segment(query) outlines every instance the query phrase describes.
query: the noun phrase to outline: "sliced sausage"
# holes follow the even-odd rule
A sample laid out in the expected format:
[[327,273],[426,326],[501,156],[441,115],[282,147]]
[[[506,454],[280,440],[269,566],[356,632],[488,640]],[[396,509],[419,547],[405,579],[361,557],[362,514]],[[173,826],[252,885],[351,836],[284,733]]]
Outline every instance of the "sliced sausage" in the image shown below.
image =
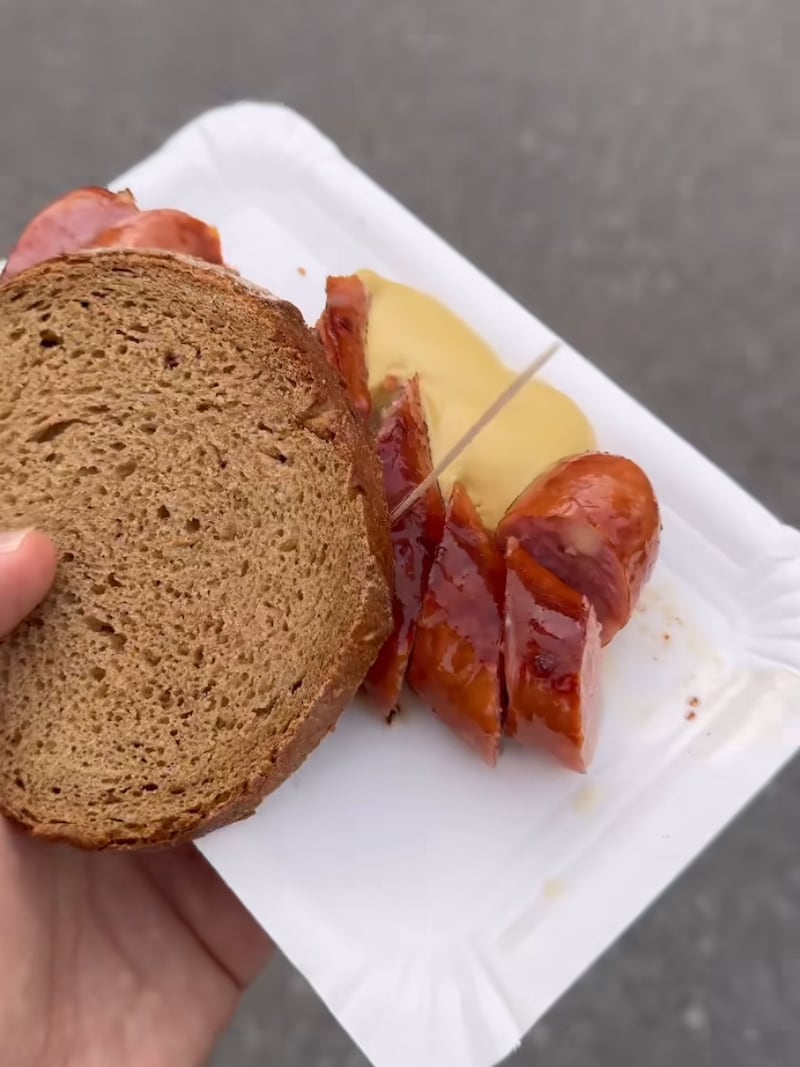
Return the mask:
[[585,771],[593,755],[599,724],[600,694],[600,628],[594,609],[587,598],[568,586],[534,559],[515,539],[510,538],[506,548],[505,625],[505,676],[507,695],[506,733],[526,745],[546,748],[568,767],[581,772]]
[[372,409],[370,422],[374,429],[378,429],[386,413],[399,396],[404,386],[404,381],[395,375],[387,376],[370,390]]
[[[391,528],[394,568],[393,607],[394,629],[365,679],[364,690],[371,702],[387,716],[395,710],[404,681],[418,619],[435,549],[441,540],[444,522],[444,507],[438,483],[434,483]],[[400,397],[388,412],[377,435],[377,447],[382,462],[388,507],[390,511],[403,501],[431,472],[432,466],[427,429],[423,413],[417,377],[407,383]]]
[[661,528],[658,503],[649,479],[638,465],[626,458],[594,452],[563,460],[537,478],[511,506],[497,528],[497,535],[501,548],[511,536],[517,539],[529,553],[571,587],[588,597],[595,609],[602,628],[602,643],[607,644],[629,619],[657,560]]
[[28,224],[8,258],[1,280],[9,280],[24,270],[62,254],[86,247],[102,232],[137,215],[138,208],[130,191],[115,193],[103,188],[91,186],[74,190],[47,206]]
[[364,284],[356,275],[348,276],[328,277],[326,285],[326,306],[317,325],[317,332],[329,363],[337,370],[343,382],[352,407],[366,419],[370,416],[371,400],[369,391],[366,346],[367,326],[370,303],[370,296]]
[[434,559],[417,626],[408,678],[411,688],[432,707],[433,711],[473,748],[490,766],[497,762],[502,732],[502,615],[504,576],[503,560],[492,536],[488,533],[465,489],[457,482],[450,496],[442,539]]
[[171,209],[161,209],[141,212],[119,225],[107,229],[92,240],[91,247],[115,247],[149,249],[175,252],[189,255],[213,264],[223,264],[222,250],[218,230],[183,212]]

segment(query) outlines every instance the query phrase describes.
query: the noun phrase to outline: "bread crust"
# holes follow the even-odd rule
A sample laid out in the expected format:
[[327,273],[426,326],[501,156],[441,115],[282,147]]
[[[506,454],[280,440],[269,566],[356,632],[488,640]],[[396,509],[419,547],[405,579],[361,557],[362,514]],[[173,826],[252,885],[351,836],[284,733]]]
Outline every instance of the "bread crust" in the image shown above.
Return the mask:
[[156,848],[173,845],[250,815],[266,795],[285,781],[334,727],[343,709],[355,694],[391,628],[390,588],[392,565],[389,525],[380,464],[371,433],[365,421],[351,411],[335,372],[329,367],[316,336],[308,329],[298,308],[241,279],[235,272],[172,253],[112,249],[68,254],[23,272],[1,288],[0,297],[9,299],[22,290],[36,291],[39,286],[74,264],[94,264],[105,269],[147,274],[156,263],[213,292],[226,312],[258,318],[268,312],[276,345],[300,353],[309,367],[319,403],[325,405],[324,418],[335,421],[335,446],[347,458],[353,494],[360,499],[364,528],[374,563],[361,591],[360,608],[337,657],[305,714],[282,745],[274,763],[258,775],[243,783],[234,795],[195,814],[170,818],[168,826],[154,825],[133,835],[128,832],[96,834],[91,827],[42,825],[7,806],[0,795],[0,810],[34,835],[88,849]]

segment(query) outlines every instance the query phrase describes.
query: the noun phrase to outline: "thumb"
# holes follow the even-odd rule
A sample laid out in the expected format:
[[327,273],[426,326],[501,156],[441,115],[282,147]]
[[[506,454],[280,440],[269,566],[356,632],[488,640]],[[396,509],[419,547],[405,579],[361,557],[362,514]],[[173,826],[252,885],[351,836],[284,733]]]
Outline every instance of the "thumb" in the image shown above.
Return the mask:
[[0,531],[0,639],[8,635],[45,597],[54,579],[56,562],[56,549],[48,537],[34,530]]

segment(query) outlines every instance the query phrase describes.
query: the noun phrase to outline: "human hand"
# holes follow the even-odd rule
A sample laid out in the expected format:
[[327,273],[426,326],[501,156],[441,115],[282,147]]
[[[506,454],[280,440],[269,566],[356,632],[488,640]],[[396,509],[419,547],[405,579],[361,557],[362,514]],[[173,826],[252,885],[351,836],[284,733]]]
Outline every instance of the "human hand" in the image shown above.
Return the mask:
[[[90,853],[34,840],[0,818],[0,1063],[24,1067],[193,1067],[203,1064],[234,1012],[242,992],[264,966],[270,951],[269,939],[193,846],[143,853]],[[55,550],[49,539],[36,531],[21,535],[0,532],[0,639],[5,636],[45,597],[55,574]]]

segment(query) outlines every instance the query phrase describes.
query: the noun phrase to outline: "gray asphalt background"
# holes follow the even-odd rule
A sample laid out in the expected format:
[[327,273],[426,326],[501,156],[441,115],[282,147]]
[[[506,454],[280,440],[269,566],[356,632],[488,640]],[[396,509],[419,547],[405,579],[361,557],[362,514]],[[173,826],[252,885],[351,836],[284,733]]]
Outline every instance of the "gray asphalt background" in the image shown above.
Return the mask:
[[[0,248],[45,200],[72,185],[109,178],[149,152],[184,121],[211,105],[244,97],[283,100],[315,121],[358,163],[508,289],[787,519],[800,524],[800,361],[796,352],[800,335],[800,4],[795,0],[312,0],[0,0]],[[796,763],[535,1029],[511,1063],[516,1067],[675,1067],[793,1067],[800,1059],[800,763]],[[255,987],[214,1059],[214,1067],[355,1067],[365,1062],[298,976],[278,961]]]

